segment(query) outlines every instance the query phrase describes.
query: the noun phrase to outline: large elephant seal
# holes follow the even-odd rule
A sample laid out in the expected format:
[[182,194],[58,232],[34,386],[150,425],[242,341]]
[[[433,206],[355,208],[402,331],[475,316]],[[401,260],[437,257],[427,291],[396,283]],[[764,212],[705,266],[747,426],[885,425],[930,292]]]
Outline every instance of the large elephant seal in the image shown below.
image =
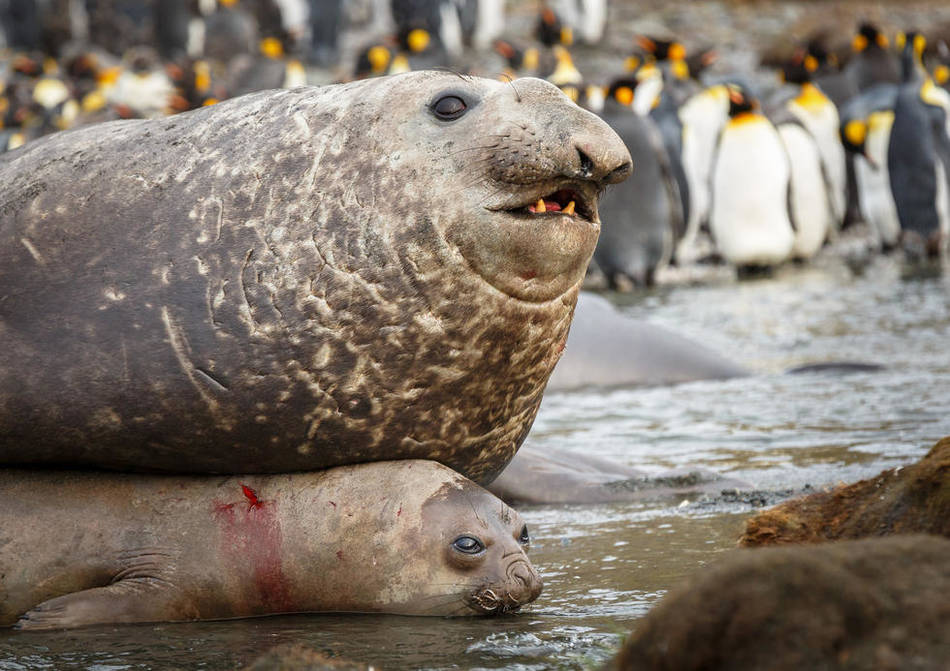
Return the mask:
[[0,463],[56,465],[194,472],[282,472],[397,458],[433,458],[480,482],[489,481],[510,460],[533,422],[545,384],[564,345],[576,297],[598,236],[597,194],[606,184],[623,179],[632,168],[627,150],[609,127],[544,81],[527,79],[504,83],[437,72],[420,72],[344,85],[255,94],[179,116],[149,121],[120,121],[52,135],[0,160]]
[[542,584],[524,552],[529,532],[518,514],[482,488],[434,461],[404,460],[341,467],[320,472],[237,477],[84,473],[64,471],[0,471],[0,490],[6,502],[0,515],[0,625],[14,624],[23,629],[47,629],[96,624],[229,618],[292,612],[379,612],[424,615],[465,615],[509,612],[538,597]]

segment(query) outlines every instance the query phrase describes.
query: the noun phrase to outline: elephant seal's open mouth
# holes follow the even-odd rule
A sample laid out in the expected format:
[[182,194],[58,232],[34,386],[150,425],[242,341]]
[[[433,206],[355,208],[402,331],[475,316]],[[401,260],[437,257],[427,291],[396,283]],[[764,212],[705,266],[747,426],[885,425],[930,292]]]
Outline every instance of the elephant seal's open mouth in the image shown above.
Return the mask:
[[505,211],[519,215],[565,215],[577,221],[592,224],[598,224],[597,210],[592,197],[583,192],[590,190],[576,185],[565,185],[552,193],[548,193],[535,199],[533,193],[527,200],[526,204],[505,209]]

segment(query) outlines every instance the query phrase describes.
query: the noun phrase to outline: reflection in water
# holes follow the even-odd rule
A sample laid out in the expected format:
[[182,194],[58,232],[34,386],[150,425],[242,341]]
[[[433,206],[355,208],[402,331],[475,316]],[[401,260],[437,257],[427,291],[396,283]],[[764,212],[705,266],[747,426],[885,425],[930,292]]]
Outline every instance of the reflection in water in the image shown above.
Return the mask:
[[[872,476],[882,469],[919,458],[939,438],[950,433],[950,383],[948,278],[925,274],[902,279],[899,269],[885,259],[857,278],[841,267],[791,269],[772,279],[725,285],[668,289],[623,298],[625,311],[690,336],[761,373],[750,378],[649,389],[623,389],[551,395],[546,399],[529,440],[534,444],[580,450],[652,472],[690,464],[718,471],[773,489],[816,487]],[[385,668],[584,668],[602,661],[652,604],[684,577],[733,547],[749,506],[640,504],[523,508],[522,512],[531,529],[533,558],[546,583],[541,599],[518,615],[489,619],[425,619],[406,617],[317,615],[192,624],[100,628],[48,635],[0,631],[0,669],[235,669],[274,645],[296,641],[330,654],[381,665]],[[881,373],[782,375],[788,366],[832,360],[861,360],[888,365]]]

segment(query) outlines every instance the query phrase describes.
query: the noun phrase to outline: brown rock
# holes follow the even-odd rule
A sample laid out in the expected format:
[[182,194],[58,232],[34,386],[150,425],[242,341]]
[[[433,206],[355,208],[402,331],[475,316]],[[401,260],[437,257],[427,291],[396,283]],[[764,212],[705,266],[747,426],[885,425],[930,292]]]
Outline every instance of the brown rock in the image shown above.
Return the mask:
[[928,533],[950,537],[950,438],[944,438],[936,444],[922,460],[910,466],[887,470],[873,478],[782,503],[749,519],[739,544],[745,546],[797,543],[814,543],[832,540],[914,533]]
[[906,536],[831,543],[819,546],[735,550],[726,560],[694,577],[660,602],[638,625],[608,668],[627,670],[713,671],[883,670],[946,671],[950,649],[950,540],[931,536]]

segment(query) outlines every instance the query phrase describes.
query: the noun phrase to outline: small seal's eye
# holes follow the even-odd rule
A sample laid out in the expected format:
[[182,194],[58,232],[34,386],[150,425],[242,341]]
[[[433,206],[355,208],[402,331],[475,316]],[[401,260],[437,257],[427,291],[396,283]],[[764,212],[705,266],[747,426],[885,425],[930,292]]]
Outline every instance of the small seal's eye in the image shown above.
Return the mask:
[[471,555],[476,555],[482,552],[486,549],[483,543],[477,538],[469,536],[459,536],[453,543],[453,547],[460,552]]
[[530,541],[527,525],[523,525],[519,538],[519,543],[523,545],[529,545]]
[[431,108],[436,117],[440,119],[449,121],[459,119],[467,110],[467,105],[463,99],[454,95],[447,95],[440,98],[432,104]]

